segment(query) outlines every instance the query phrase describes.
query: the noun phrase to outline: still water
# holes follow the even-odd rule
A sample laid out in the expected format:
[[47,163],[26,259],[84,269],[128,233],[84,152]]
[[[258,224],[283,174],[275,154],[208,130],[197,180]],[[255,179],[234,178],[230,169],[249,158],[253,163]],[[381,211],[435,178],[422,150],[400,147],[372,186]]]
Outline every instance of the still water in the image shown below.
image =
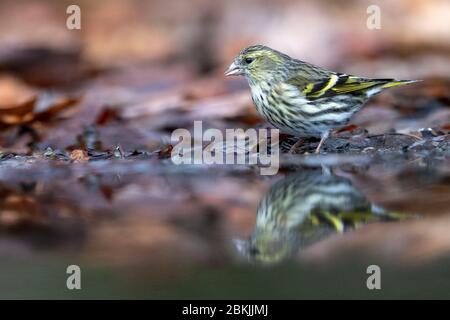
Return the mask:
[[[276,176],[260,176],[257,168],[242,166],[213,167],[195,166],[180,168],[160,161],[138,160],[96,161],[78,164],[58,163],[40,159],[11,159],[0,162],[0,297],[5,298],[328,298],[406,298],[449,297],[450,281],[450,166],[445,158],[432,160],[395,156],[375,158],[335,156],[329,157],[292,157],[283,154],[281,170]],[[82,272],[82,290],[67,290],[68,265],[78,265]],[[368,290],[367,285],[367,268],[373,264],[381,268],[381,290]]]

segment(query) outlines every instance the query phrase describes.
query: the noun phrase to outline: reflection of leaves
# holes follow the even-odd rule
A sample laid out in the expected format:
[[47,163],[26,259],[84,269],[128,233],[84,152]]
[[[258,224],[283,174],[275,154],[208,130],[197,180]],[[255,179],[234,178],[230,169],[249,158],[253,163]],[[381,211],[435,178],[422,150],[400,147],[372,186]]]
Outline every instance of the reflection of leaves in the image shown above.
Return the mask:
[[[20,188],[14,188],[0,184],[0,233],[7,234],[12,238],[16,237],[22,242],[28,243],[33,247],[46,247],[65,244],[70,244],[70,241],[84,236],[83,227],[83,223],[76,215],[80,213],[70,205],[59,203],[54,203],[60,213],[70,213],[73,215],[71,219],[64,218],[63,215],[51,215],[47,207],[47,203],[35,191],[36,187],[36,183],[22,183]],[[67,223],[66,219],[71,221]]]

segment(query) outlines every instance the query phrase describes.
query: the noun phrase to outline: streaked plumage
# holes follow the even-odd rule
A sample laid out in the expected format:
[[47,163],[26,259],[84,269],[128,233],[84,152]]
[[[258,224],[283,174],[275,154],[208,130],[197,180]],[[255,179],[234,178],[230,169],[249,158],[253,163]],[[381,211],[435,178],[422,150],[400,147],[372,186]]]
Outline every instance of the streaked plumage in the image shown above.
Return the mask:
[[261,201],[257,213],[255,230],[249,239],[237,241],[238,248],[241,253],[252,261],[264,263],[272,263],[277,262],[296,254],[301,249],[337,233],[341,233],[371,222],[396,220],[408,217],[407,216],[386,211],[370,202],[365,195],[355,188],[350,181],[344,178],[317,170],[306,170],[299,173],[285,178],[275,183],[269,190]]
[[354,113],[358,111],[371,96],[387,88],[417,82],[413,80],[376,79],[363,78],[329,71],[299,60],[265,46],[257,45],[248,47],[241,51],[225,73],[227,75],[244,75],[250,86],[252,98],[259,113],[274,126],[282,131],[299,137],[310,136],[318,136],[322,139],[317,151],[332,129],[338,128],[346,125]]

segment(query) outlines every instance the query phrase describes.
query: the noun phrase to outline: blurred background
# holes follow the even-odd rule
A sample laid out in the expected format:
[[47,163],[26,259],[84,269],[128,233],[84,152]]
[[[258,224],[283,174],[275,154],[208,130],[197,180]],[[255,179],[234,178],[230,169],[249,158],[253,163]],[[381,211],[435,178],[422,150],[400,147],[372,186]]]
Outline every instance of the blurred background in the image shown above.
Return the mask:
[[[0,13],[0,298],[369,298],[448,297],[449,262],[450,124],[450,2],[446,0],[386,0],[382,1],[282,0],[277,1],[239,0],[77,0],[1,0]],[[170,133],[177,128],[192,128],[193,120],[203,120],[204,126],[222,129],[266,126],[254,109],[245,79],[223,77],[223,72],[241,48],[251,44],[263,44],[322,67],[359,76],[426,80],[416,85],[391,90],[373,99],[351,122],[367,130],[344,138],[335,154],[326,155],[324,161],[341,175],[367,209],[373,202],[388,211],[422,218],[385,224],[367,215],[374,224],[344,235],[332,233],[289,255],[267,268],[248,260],[254,249],[243,254],[236,250],[236,240],[249,240],[255,232],[258,207],[276,181],[321,165],[312,158],[283,156],[279,175],[264,178],[251,166],[176,167],[170,163]],[[366,290],[366,266],[375,262],[383,267],[383,290],[377,293]],[[67,291],[65,285],[67,264],[79,264],[83,271],[83,291]],[[81,7],[81,30],[66,29],[67,7],[73,3]],[[380,6],[380,29],[368,29],[369,5]],[[414,133],[420,141],[407,137],[383,136],[387,133]],[[382,137],[365,144],[368,133]],[[338,154],[351,146],[353,154]],[[293,189],[310,188],[302,184],[294,184]],[[278,241],[275,251],[286,248]]]
[[[449,2],[444,0],[352,1],[295,1],[291,0],[273,1],[219,1],[195,0],[188,3],[181,0],[164,1],[120,0],[77,1],[82,13],[82,29],[76,32],[65,29],[66,9],[73,2],[67,1],[24,0],[14,1],[3,0],[1,4],[1,60],[3,69],[8,68],[8,61],[21,58],[17,53],[27,49],[45,49],[67,54],[72,53],[72,59],[79,59],[98,68],[143,63],[185,64],[193,68],[200,74],[222,70],[239,51],[247,45],[260,43],[276,48],[293,56],[328,68],[341,69],[365,75],[405,78],[447,74],[450,33],[448,25]],[[367,18],[372,14],[365,12],[370,5],[378,5],[381,11],[381,28],[371,30],[366,27]],[[386,61],[376,63],[381,58]],[[75,75],[67,74],[69,78]]]

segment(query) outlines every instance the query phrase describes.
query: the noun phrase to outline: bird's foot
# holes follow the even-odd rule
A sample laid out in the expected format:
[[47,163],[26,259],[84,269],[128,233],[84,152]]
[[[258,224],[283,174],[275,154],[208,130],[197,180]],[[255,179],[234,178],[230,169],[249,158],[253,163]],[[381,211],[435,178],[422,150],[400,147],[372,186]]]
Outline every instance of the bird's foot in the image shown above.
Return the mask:
[[325,141],[329,136],[330,135],[330,131],[326,131],[328,132],[323,133],[321,137],[321,139],[318,146],[317,147],[314,153],[316,154],[320,154],[321,147],[322,147]]
[[317,147],[316,148],[314,152],[316,154],[320,154],[320,150],[323,143],[322,144],[322,139],[321,141]]
[[296,150],[304,141],[304,140],[305,139],[301,138],[295,142],[291,147],[288,153],[293,154],[294,154]]

